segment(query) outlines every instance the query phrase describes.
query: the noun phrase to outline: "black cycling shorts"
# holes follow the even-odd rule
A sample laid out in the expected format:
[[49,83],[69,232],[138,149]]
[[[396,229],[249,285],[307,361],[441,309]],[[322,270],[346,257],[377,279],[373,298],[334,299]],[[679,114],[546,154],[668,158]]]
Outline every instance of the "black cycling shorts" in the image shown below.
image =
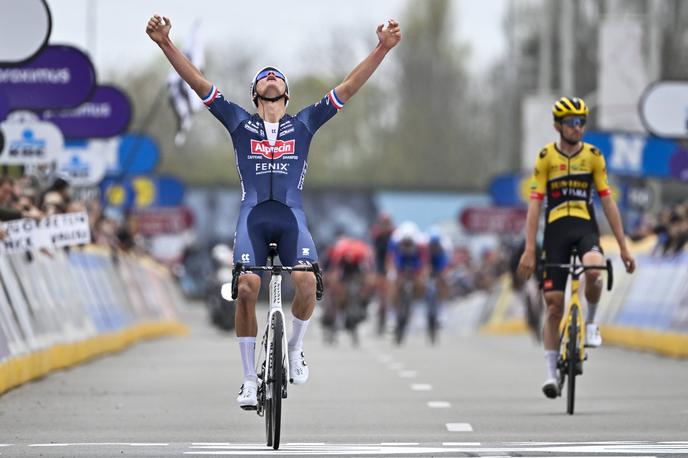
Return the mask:
[[[564,264],[569,263],[573,249],[577,251],[577,256],[582,260],[583,255],[592,250],[604,254],[599,241],[599,232],[595,222],[573,217],[564,217],[547,224],[545,229],[543,258],[545,263],[551,263]],[[568,275],[568,270],[561,268],[548,267],[544,269],[542,286],[545,291],[565,291]]]

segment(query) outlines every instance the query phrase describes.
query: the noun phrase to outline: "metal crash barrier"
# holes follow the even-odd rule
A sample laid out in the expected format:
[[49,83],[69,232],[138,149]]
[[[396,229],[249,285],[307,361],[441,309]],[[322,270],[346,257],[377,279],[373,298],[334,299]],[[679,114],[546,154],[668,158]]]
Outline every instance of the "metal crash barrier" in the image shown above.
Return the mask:
[[187,333],[187,328],[177,320],[177,311],[183,302],[176,283],[167,270],[149,259],[121,253],[114,257],[109,251],[93,246],[66,250],[5,253],[0,256],[0,279],[3,287],[0,293],[0,393],[55,370],[71,366],[99,355],[118,351],[139,340],[165,335],[182,335]]
[[[671,257],[648,254],[654,243],[651,239],[643,249],[635,248],[637,271],[631,275],[627,274],[615,249],[614,242],[603,240],[604,251],[612,256],[614,269],[614,289],[610,292],[604,291],[598,308],[596,321],[599,323],[604,343],[642,351],[651,351],[667,356],[688,358],[688,252],[684,251]],[[527,327],[524,318],[524,308],[521,298],[512,293],[510,277],[504,275],[491,298],[483,305],[490,311],[481,331],[488,334],[526,333]],[[585,305],[584,293],[580,300]]]

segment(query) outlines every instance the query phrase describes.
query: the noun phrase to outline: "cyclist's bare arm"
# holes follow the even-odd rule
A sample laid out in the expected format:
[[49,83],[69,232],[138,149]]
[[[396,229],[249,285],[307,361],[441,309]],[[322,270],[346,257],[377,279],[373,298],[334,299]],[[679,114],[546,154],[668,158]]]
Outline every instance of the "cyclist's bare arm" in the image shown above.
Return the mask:
[[620,255],[624,263],[627,272],[630,273],[634,272],[635,268],[635,261],[627,247],[619,210],[611,195],[607,195],[600,198],[603,209],[620,249]]
[[169,36],[169,32],[171,28],[171,22],[169,18],[155,15],[148,20],[146,32],[149,36],[161,49],[171,64],[183,80],[196,92],[199,97],[203,98],[207,96],[211,89],[212,85],[178,48],[174,45]]
[[337,96],[344,104],[357,92],[376,70],[386,55],[401,39],[401,31],[398,23],[394,20],[390,19],[386,28],[383,23],[378,26],[376,31],[379,41],[377,45],[371,53],[353,69],[335,89]]
[[529,278],[535,270],[536,262],[536,239],[542,202],[542,200],[531,199],[528,208],[526,220],[526,242],[524,252],[520,260],[518,268],[518,274],[525,279]]

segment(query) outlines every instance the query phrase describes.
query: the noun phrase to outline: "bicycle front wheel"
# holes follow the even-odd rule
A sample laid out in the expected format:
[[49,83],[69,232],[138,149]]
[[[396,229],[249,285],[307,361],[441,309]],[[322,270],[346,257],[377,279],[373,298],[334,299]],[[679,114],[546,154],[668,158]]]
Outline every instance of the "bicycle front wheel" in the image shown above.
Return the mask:
[[579,355],[577,346],[578,340],[578,307],[573,307],[571,311],[571,321],[569,327],[569,338],[567,344],[567,374],[568,378],[567,399],[567,413],[572,416],[574,412],[575,394],[575,378],[577,374],[576,368],[579,361]]
[[270,408],[266,417],[269,416],[271,425],[271,437],[267,438],[274,451],[278,449],[280,444],[281,414],[283,384],[285,380],[284,367],[283,335],[284,331],[284,327],[281,314],[276,313],[273,317],[273,331],[272,354],[271,363],[272,367],[271,376],[271,382],[268,389],[271,389],[271,401],[268,403]]

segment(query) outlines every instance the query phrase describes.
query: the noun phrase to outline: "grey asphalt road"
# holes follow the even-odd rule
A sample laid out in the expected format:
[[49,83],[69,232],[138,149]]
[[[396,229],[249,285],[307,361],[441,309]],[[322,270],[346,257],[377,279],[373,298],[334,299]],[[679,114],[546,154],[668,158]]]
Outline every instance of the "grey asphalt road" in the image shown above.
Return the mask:
[[[545,375],[542,351],[528,336],[495,337],[461,333],[445,328],[438,346],[429,346],[417,322],[403,347],[392,346],[390,338],[377,338],[365,327],[360,348],[354,348],[344,334],[336,346],[324,346],[320,327],[314,318],[306,340],[305,350],[312,377],[305,386],[289,386],[289,397],[284,402],[282,445],[277,453],[264,445],[264,419],[236,407],[235,398],[242,378],[240,356],[233,336],[219,332],[207,325],[201,305],[190,305],[183,315],[193,331],[189,337],[163,339],[141,343],[121,352],[22,386],[0,397],[0,454],[7,456],[181,456],[185,455],[404,456],[474,456],[649,457],[688,456],[688,362],[607,347],[592,351],[579,382],[575,416],[565,415],[565,399],[547,400],[539,391]],[[448,323],[455,323],[462,313],[454,310]]]

